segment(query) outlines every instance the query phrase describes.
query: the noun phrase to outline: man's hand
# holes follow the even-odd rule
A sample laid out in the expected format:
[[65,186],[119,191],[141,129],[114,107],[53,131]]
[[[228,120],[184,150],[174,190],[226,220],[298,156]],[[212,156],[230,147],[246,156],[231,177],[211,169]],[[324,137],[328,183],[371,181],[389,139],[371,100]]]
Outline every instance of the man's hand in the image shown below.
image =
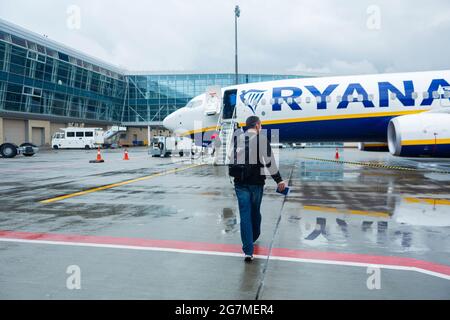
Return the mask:
[[279,192],[283,192],[284,191],[286,187],[286,182],[284,181],[280,181],[282,182],[278,183],[278,190]]

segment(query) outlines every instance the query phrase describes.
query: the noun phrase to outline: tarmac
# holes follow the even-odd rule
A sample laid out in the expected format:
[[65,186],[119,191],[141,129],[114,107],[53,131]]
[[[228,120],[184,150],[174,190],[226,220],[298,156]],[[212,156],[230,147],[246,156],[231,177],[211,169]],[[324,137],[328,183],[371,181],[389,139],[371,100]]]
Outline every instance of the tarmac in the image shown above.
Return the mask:
[[241,299],[450,299],[450,160],[405,159],[378,152],[364,152],[353,149],[340,149],[340,158],[335,160],[335,148],[281,149],[279,155],[281,173],[292,189],[287,197],[275,193],[276,184],[268,178],[262,205],[262,235],[256,243],[255,261],[244,263],[240,240],[239,215],[235,194],[225,166],[211,166],[198,159],[180,158],[151,158],[144,147],[129,149],[129,161],[123,161],[123,150],[101,150],[105,163],[89,164],[96,156],[96,150],[44,150],[31,158],[0,159],[0,299]]

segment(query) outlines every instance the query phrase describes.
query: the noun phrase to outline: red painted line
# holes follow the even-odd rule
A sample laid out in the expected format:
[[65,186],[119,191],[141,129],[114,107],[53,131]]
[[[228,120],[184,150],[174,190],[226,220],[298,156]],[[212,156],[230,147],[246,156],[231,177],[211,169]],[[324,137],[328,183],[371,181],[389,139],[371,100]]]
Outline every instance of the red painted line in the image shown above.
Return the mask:
[[[220,244],[197,242],[170,240],[157,240],[137,238],[129,238],[105,236],[95,236],[63,234],[37,233],[0,230],[0,239],[13,239],[35,241],[49,241],[65,243],[74,243],[129,246],[153,248],[162,248],[210,252],[233,253],[242,253],[240,245],[230,244]],[[380,256],[361,254],[298,250],[300,249],[273,248],[271,254],[272,257],[287,258],[292,258],[323,261],[337,261],[342,262],[394,266],[402,267],[417,268],[450,276],[450,266],[406,257],[388,256]],[[267,255],[270,248],[259,246],[255,246],[255,255]]]
[[191,242],[172,240],[157,240],[137,238],[127,238],[104,236],[73,235],[67,234],[32,233],[32,232],[0,231],[0,238],[47,241],[66,242],[72,242],[98,244],[116,245],[129,246],[162,248],[175,249],[205,251],[216,252],[239,253],[241,252],[241,245],[225,244],[216,244],[196,242]]
[[398,266],[405,267],[412,267],[426,270],[443,274],[450,276],[450,266],[435,263],[406,257],[388,256],[380,256],[349,253],[326,252],[316,251],[307,251],[294,249],[272,248],[272,256],[306,259],[317,260],[326,260],[346,262],[380,265]]

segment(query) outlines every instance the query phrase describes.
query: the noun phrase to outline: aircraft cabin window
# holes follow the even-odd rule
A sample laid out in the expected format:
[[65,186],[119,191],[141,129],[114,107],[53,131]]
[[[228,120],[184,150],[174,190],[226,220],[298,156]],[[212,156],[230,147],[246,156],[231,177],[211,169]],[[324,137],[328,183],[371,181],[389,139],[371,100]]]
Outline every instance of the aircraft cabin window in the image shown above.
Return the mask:
[[413,92],[412,95],[412,99],[416,100],[418,97],[418,93],[417,92]]
[[390,93],[392,94],[390,96],[391,100],[395,100],[397,97],[398,96],[394,93]]
[[359,102],[363,102],[364,98],[363,95],[358,95],[358,100]]
[[369,94],[368,96],[368,100],[370,101],[374,101],[374,95],[373,94]]
[[287,101],[287,102],[290,106],[293,102],[293,99],[292,98],[288,98]]
[[331,97],[329,96],[326,97],[326,102],[329,103],[331,102]]
[[322,101],[322,97],[320,96],[316,96],[317,103],[321,103]]
[[444,94],[444,98],[450,98],[450,91],[445,91]]
[[266,104],[266,100],[264,99],[265,98],[261,99],[261,104],[264,106]]
[[300,104],[302,100],[301,97],[297,97],[299,98],[294,99],[297,104]]
[[433,98],[436,99],[438,99],[440,96],[438,92],[439,91],[433,91],[432,95],[433,93]]
[[275,104],[275,101],[272,97],[270,100],[270,104]]
[[347,99],[349,100],[346,100],[352,102],[354,98],[354,96],[352,95],[348,95]]
[[339,104],[342,100],[342,96],[338,95],[337,97],[336,95],[336,99]]
[[305,101],[308,105],[311,101],[311,98],[310,97],[306,97]]
[[427,92],[423,92],[423,99],[428,99],[429,97],[429,93]]

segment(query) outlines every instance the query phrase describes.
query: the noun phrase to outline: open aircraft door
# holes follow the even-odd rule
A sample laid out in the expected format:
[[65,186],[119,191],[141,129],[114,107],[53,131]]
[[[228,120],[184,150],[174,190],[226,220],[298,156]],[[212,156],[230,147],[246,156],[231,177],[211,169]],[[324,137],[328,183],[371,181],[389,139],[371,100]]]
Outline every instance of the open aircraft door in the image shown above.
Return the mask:
[[210,116],[218,114],[221,112],[222,100],[222,94],[221,87],[219,86],[214,86],[208,88],[205,95],[205,106],[204,110],[205,114],[206,115]]

